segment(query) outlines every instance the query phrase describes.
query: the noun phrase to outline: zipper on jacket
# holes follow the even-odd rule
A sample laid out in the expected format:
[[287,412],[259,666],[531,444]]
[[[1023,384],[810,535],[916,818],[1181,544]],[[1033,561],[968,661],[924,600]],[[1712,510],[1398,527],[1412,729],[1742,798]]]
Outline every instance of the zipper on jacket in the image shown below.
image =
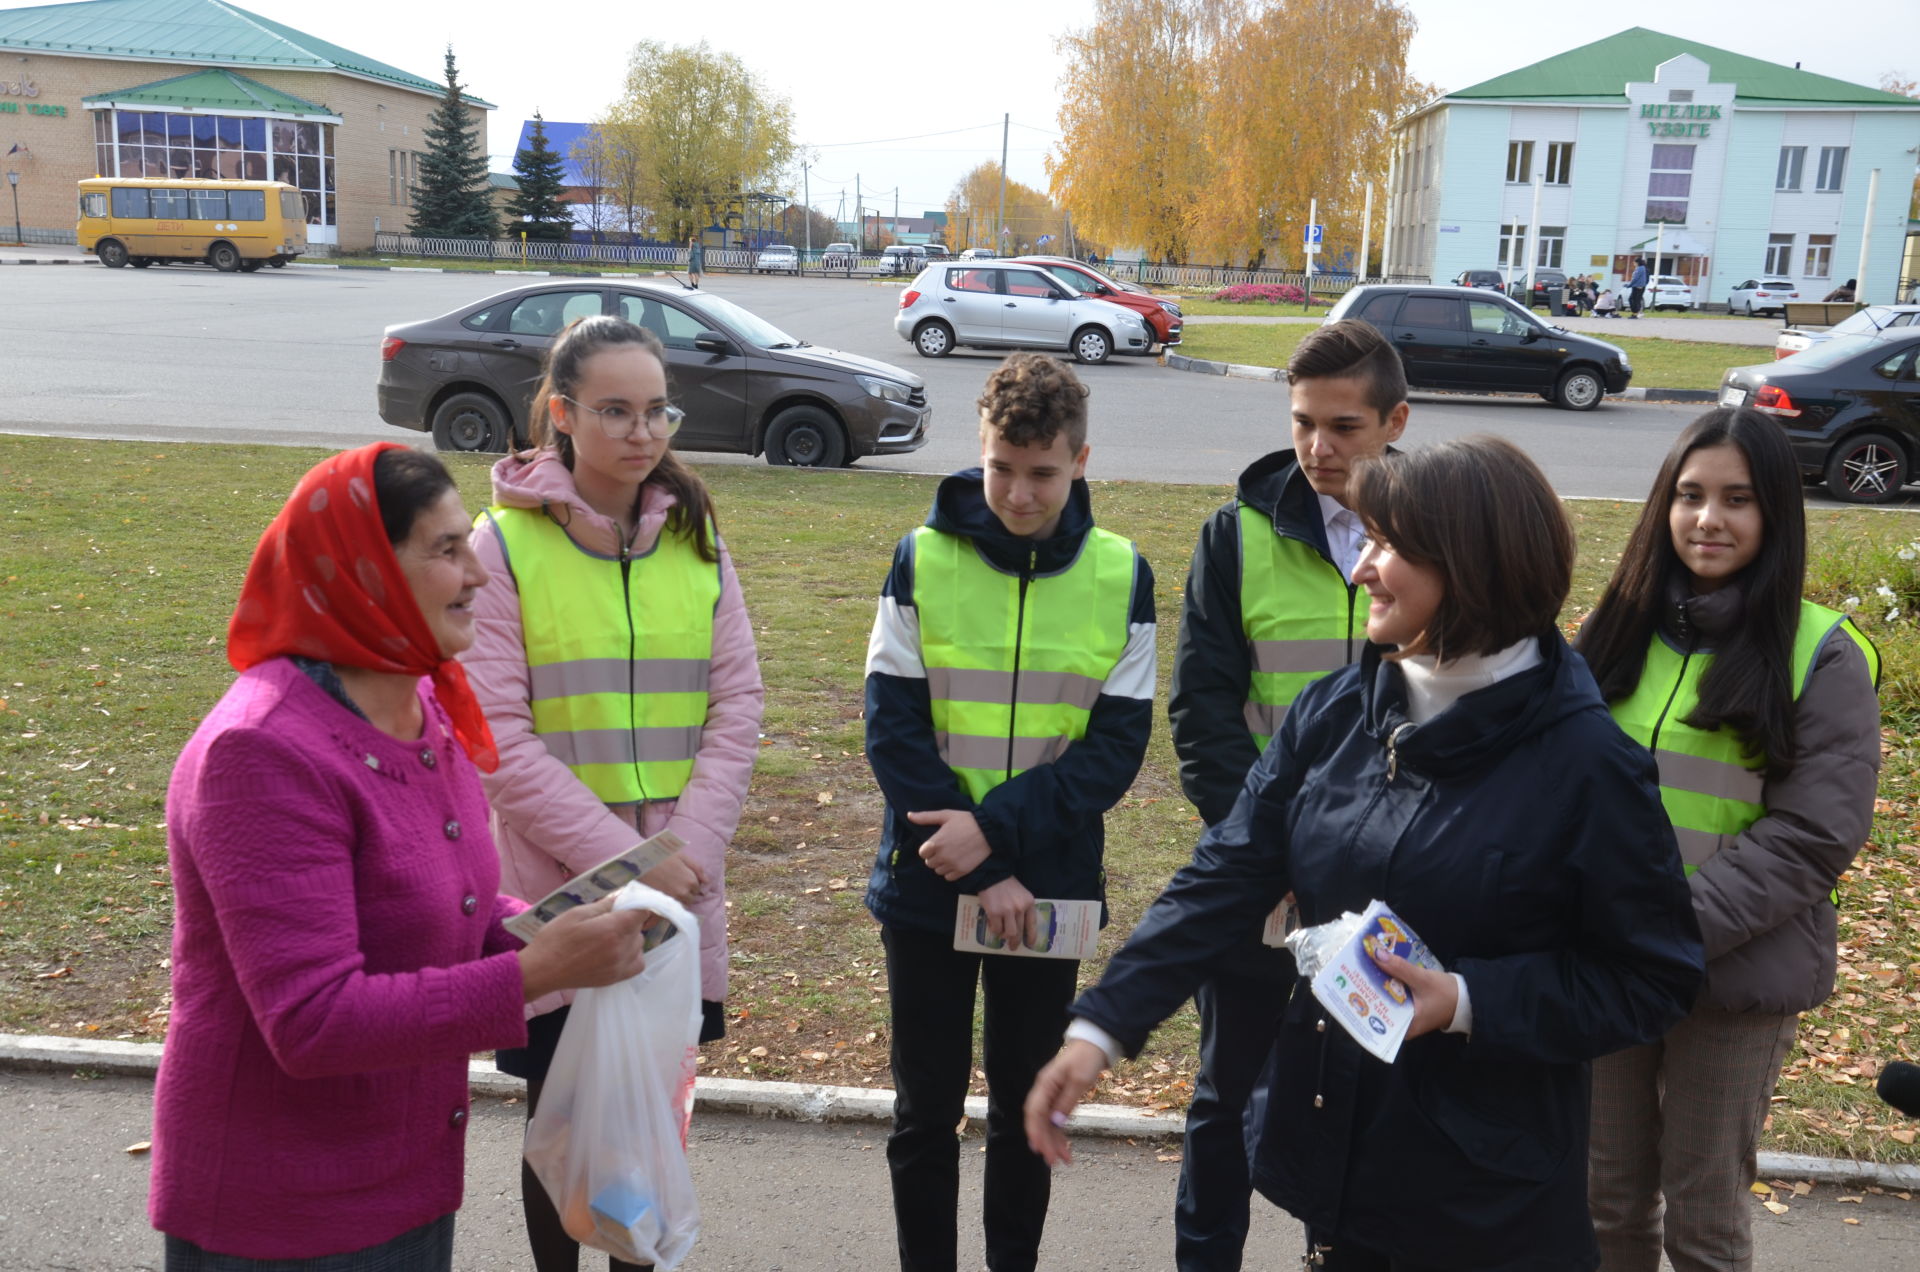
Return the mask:
[[1313,1108],[1318,1109],[1324,1107],[1324,1097],[1323,1090],[1329,1041],[1328,1034],[1328,1022],[1323,1016],[1316,1020],[1315,1029],[1320,1035],[1320,1045],[1314,1084]]
[[1397,775],[1397,746],[1402,736],[1408,731],[1416,727],[1412,722],[1405,722],[1393,729],[1387,741],[1387,758],[1386,781],[1391,784]]
[[1028,562],[1023,568],[1020,576],[1016,620],[1016,630],[1009,709],[1009,720],[1004,780],[1012,779],[1017,727],[1017,715],[1021,652],[1024,629],[1024,607],[1030,582],[1037,565],[1037,546],[1029,550]]
[[623,601],[623,612],[629,632],[629,649],[627,654],[629,738],[636,751],[633,767],[641,801],[647,802],[644,771],[638,756],[635,659],[637,640],[631,606],[630,570],[631,564],[631,540],[622,538],[621,543],[620,560]]
[[1694,647],[1691,643],[1684,653],[1681,667],[1668,697],[1657,718],[1651,734],[1648,749],[1652,753],[1657,753],[1658,736],[1683,684]]

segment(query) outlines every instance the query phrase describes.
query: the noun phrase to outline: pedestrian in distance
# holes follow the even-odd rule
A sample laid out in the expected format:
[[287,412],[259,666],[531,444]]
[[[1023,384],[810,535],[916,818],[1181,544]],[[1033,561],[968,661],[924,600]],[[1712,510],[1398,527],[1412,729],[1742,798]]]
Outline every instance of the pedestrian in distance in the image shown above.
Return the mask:
[[436,458],[385,442],[333,455],[308,472],[258,542],[229,627],[227,652],[239,675],[200,723],[173,771],[165,815],[175,900],[171,1022],[156,1085],[149,1216],[164,1237],[167,1272],[240,1272],[244,1269],[445,1272],[452,1267],[454,1214],[463,1197],[468,1055],[525,1042],[524,1004],[559,989],[613,984],[642,969],[642,912],[611,913],[609,901],[580,907],[548,925],[524,948],[501,924],[524,907],[498,891],[499,867],[474,766],[493,767],[496,747],[456,657],[473,639],[473,603],[488,577],[467,546],[468,518],[451,477]]
[[1598,294],[1594,301],[1594,315],[1601,318],[1614,318],[1618,316],[1617,306],[1618,300],[1615,291],[1611,288],[1603,288]]
[[1151,730],[1156,673],[1153,574],[1130,540],[1095,526],[1085,474],[1088,460],[1086,390],[1065,365],[1041,354],[1015,353],[991,374],[979,402],[982,466],[944,479],[926,523],[901,539],[881,594],[866,661],[866,748],[886,804],[882,839],[865,900],[881,927],[889,987],[895,1108],[887,1149],[901,1268],[910,1272],[956,1272],[960,1122],[972,1068],[976,984],[984,991],[984,1067],[988,1089],[984,1193],[985,1265],[994,1272],[1031,1272],[1036,1266],[1049,1201],[1050,1173],[1026,1146],[1020,1106],[1039,1068],[1059,1046],[1079,964],[1071,959],[957,952],[953,937],[962,896],[977,896],[991,934],[1014,948],[1035,945],[1035,900],[1103,900],[1104,813],[1124,795],[1139,770]]
[[1849,279],[1842,285],[1833,289],[1823,297],[1823,302],[1852,302],[1856,299],[1857,280]]
[[1705,989],[1689,1014],[1664,1036],[1596,1061],[1593,1081],[1592,1208],[1607,1272],[1655,1272],[1664,1251],[1675,1272],[1739,1272],[1752,1266],[1750,1219],[1758,1137],[1800,1013],[1824,1002],[1835,984],[1837,885],[1871,830],[1880,755],[1877,651],[1842,613],[1803,599],[1806,536],[1801,477],[1791,447],[1775,422],[1749,409],[1718,408],[1694,420],[1672,446],[1608,586],[1577,642],[1622,729],[1655,757],[1708,957]]
[[1646,289],[1649,277],[1648,265],[1645,258],[1637,258],[1634,270],[1629,281],[1629,297],[1630,317],[1637,320],[1641,317]]
[[[1247,778],[1296,697],[1313,681],[1358,660],[1365,643],[1370,597],[1352,579],[1367,533],[1346,500],[1353,465],[1384,453],[1403,433],[1409,413],[1402,359],[1374,326],[1346,319],[1314,330],[1297,347],[1289,362],[1292,445],[1258,459],[1239,476],[1235,498],[1207,519],[1192,558],[1172,676],[1168,714],[1184,792],[1209,827],[1226,820]],[[1201,1022],[1200,1065],[1188,1111],[1175,1216],[1175,1264],[1183,1272],[1240,1268],[1252,1193],[1243,1127],[1246,1106],[1270,1051],[1296,974],[1290,954],[1262,944],[1257,933],[1226,955],[1194,994]]]
[[1070,1161],[1065,1119],[1105,1067],[1140,1050],[1152,1030],[1291,893],[1308,926],[1384,901],[1446,968],[1432,971],[1381,950],[1375,960],[1409,995],[1414,1017],[1391,1064],[1363,1049],[1306,985],[1295,989],[1249,1114],[1254,1186],[1307,1225],[1310,1266],[1341,1272],[1581,1272],[1599,1263],[1586,1202],[1587,1065],[1594,1057],[1656,1037],[1684,1014],[1701,980],[1701,947],[1672,833],[1661,809],[1652,761],[1615,726],[1583,662],[1568,651],[1555,622],[1570,585],[1575,539],[1563,507],[1536,466],[1509,442],[1481,436],[1357,462],[1346,491],[1370,538],[1353,576],[1371,597],[1362,659],[1312,683],[1297,696],[1224,820],[1211,827],[1095,985],[1076,1002],[1064,1050],[1041,1074],[1026,1106],[1029,1139],[1050,1163]]
[[[615,316],[594,316],[570,325],[554,343],[531,411],[533,449],[501,459],[492,470],[493,502],[472,527],[471,547],[491,581],[476,607],[477,636],[464,659],[499,746],[500,764],[486,779],[505,891],[532,902],[664,830],[686,845],[640,878],[688,906],[699,923],[704,1042],[723,1036],[727,962],[724,866],[754,765],[764,697],[751,626],[707,489],[669,445],[683,412],[670,401],[664,348],[652,333]],[[527,1117],[533,1117],[570,1008],[555,994],[530,1003],[526,1044],[499,1051],[497,1066],[528,1081]],[[532,1168],[522,1163],[523,1206],[537,1270],[575,1269],[579,1252]]]
[[691,289],[699,289],[705,273],[705,247],[696,234],[688,239],[688,271]]

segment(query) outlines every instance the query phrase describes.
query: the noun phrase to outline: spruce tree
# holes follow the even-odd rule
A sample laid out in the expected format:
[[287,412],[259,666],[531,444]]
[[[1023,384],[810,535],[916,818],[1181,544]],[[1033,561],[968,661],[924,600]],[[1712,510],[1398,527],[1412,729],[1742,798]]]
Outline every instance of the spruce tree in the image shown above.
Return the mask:
[[458,79],[454,55],[450,45],[445,56],[447,91],[423,132],[426,148],[419,165],[410,230],[417,237],[492,239],[498,227],[490,196],[485,152],[479,143],[477,127],[471,120]]
[[514,220],[508,227],[512,233],[524,232],[530,241],[567,241],[571,236],[574,221],[562,199],[564,191],[564,166],[560,155],[552,149],[545,134],[543,117],[536,111],[528,146],[515,154],[514,167],[519,185],[509,204],[509,214]]

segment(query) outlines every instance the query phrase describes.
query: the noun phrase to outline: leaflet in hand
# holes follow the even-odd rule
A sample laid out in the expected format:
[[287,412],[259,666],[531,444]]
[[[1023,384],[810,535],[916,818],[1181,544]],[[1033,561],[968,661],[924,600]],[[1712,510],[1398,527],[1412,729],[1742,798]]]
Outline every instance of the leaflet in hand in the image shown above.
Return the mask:
[[976,895],[963,895],[958,898],[953,947],[958,951],[1047,958],[1084,959],[1093,955],[1100,931],[1101,903],[1097,900],[1035,900],[1033,904],[1035,935],[1033,943],[1013,948],[989,930],[986,915]]
[[1287,939],[1303,974],[1310,976],[1314,996],[1362,1047],[1389,1064],[1395,1059],[1412,1021],[1415,1008],[1407,985],[1385,973],[1372,958],[1373,950],[1384,949],[1424,968],[1445,970],[1420,939],[1383,901],[1375,900],[1361,914],[1346,913],[1328,923],[1302,929]]
[[629,882],[640,878],[684,848],[684,841],[669,831],[662,831],[578,876],[526,910],[502,923],[506,930],[523,941],[528,941],[547,923],[568,910],[617,892]]

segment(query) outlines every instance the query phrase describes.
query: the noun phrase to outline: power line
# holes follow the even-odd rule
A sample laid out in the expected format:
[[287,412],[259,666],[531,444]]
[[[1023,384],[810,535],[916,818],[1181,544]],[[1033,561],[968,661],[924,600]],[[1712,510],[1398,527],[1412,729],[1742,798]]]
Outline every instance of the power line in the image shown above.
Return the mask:
[[906,136],[860,141],[833,143],[808,143],[810,148],[819,149],[874,145],[952,135],[989,128],[992,126],[988,123],[949,130]]

